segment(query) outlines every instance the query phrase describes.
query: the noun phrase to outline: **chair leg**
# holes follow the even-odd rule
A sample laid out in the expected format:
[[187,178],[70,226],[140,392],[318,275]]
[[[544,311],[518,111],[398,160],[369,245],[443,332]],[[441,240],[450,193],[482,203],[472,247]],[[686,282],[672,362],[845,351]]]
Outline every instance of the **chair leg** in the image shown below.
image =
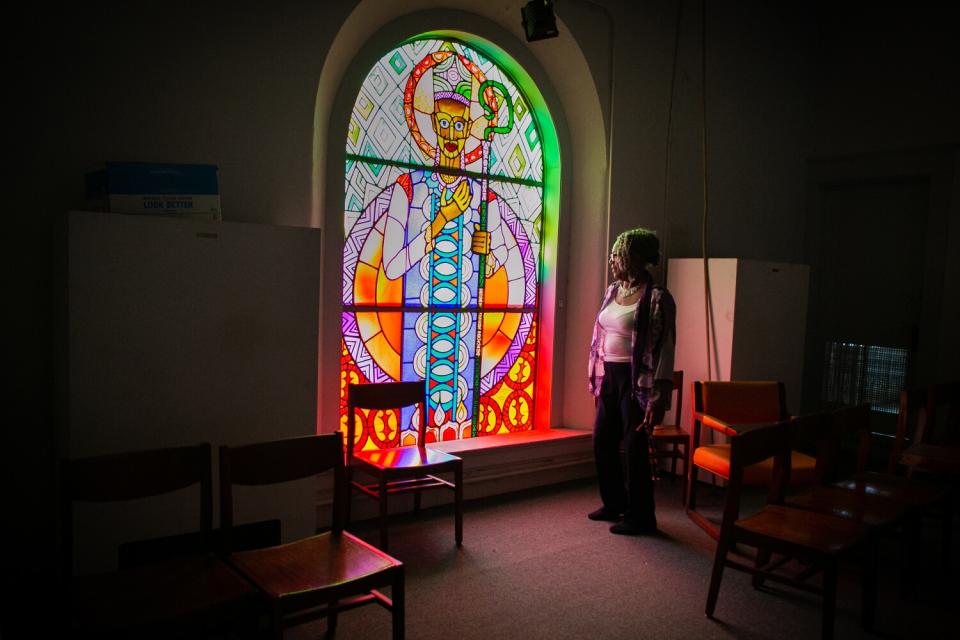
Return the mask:
[[687,501],[690,463],[690,459],[689,455],[690,451],[690,446],[689,441],[683,444],[683,466],[682,489],[681,499],[682,501],[682,506],[686,507]]
[[708,618],[713,618],[716,605],[723,572],[725,565],[728,548],[728,544],[725,540],[718,541],[710,582],[705,612]]
[[835,562],[831,562],[824,568],[823,575],[823,592],[822,635],[823,640],[832,640],[834,634],[838,572],[838,567]]
[[414,491],[414,498],[413,511],[415,515],[419,515],[421,508],[421,491],[418,489]]
[[953,520],[953,492],[951,488],[947,493],[944,499],[944,507],[942,531],[942,565],[949,574],[951,565],[951,555]]
[[917,563],[921,560],[915,551],[922,548],[922,515],[918,513],[913,513],[902,524],[900,534],[899,566],[900,580],[899,588],[901,597],[906,601],[910,601],[915,598],[917,583],[918,568]]
[[327,621],[327,636],[331,637],[335,636],[338,619],[337,601],[330,603],[330,612]]
[[272,601],[271,612],[271,635],[274,640],[283,640],[283,622],[279,601]]
[[697,466],[691,465],[689,469],[688,476],[686,506],[687,510],[691,511],[695,510],[696,502]]
[[462,545],[463,533],[463,470],[462,461],[459,461],[455,468],[455,486],[454,491],[455,513],[455,541],[458,546]]
[[864,630],[870,632],[874,631],[877,602],[878,582],[878,546],[876,538],[871,538],[867,543],[862,563],[863,565],[861,583],[862,594],[861,609],[861,624]]
[[352,472],[348,466],[346,473],[346,490],[345,503],[343,508],[344,524],[343,522],[344,529],[348,527],[350,523],[353,491]]
[[674,440],[672,449],[671,474],[671,485],[676,481],[677,473],[677,459],[679,455],[679,443]]
[[387,528],[388,506],[388,494],[387,481],[385,477],[379,478],[379,515],[380,537],[380,549],[386,552],[388,549],[388,535]]
[[405,596],[404,567],[400,566],[395,569],[392,585],[392,634],[393,640],[404,640],[405,636]]
[[757,571],[752,575],[752,585],[755,589],[759,589],[763,587],[765,581],[759,570],[770,562],[771,556],[771,552],[766,549],[757,548],[754,567]]

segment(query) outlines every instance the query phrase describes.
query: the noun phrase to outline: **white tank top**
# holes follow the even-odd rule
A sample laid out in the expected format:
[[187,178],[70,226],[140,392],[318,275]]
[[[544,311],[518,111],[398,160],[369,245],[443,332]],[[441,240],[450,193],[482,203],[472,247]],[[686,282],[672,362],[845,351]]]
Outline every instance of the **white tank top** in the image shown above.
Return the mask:
[[604,331],[604,339],[602,347],[603,360],[607,362],[630,362],[632,357],[631,346],[635,312],[639,301],[625,306],[612,301],[600,312],[598,320]]

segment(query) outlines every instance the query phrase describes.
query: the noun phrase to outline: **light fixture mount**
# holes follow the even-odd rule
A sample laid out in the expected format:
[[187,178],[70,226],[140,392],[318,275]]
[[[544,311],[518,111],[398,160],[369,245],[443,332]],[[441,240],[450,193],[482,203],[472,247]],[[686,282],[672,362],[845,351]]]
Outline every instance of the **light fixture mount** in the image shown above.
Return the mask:
[[552,0],[531,0],[521,9],[522,21],[527,41],[531,42],[559,36],[555,18]]

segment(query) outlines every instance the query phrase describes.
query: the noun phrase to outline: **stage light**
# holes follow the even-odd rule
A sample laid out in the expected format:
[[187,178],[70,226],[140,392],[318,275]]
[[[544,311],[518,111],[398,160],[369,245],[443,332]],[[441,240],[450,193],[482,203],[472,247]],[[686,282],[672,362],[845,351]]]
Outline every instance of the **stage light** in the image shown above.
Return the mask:
[[556,18],[553,11],[553,2],[549,0],[530,0],[521,10],[522,19],[527,41],[530,42],[558,36],[558,30],[556,24]]

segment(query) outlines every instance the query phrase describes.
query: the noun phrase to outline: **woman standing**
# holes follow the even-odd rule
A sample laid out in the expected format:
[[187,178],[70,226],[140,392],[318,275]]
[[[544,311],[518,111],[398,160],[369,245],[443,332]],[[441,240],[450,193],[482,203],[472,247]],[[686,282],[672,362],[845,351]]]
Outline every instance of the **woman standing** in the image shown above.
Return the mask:
[[[589,388],[595,397],[594,449],[602,506],[588,515],[589,519],[614,521],[609,531],[618,534],[635,535],[655,532],[657,528],[650,456],[650,434],[654,426],[660,424],[671,399],[674,352],[676,307],[673,298],[666,289],[655,284],[646,266],[659,264],[659,241],[652,230],[638,228],[619,234],[613,246],[609,260],[613,282],[607,290],[595,323],[589,361]],[[624,447],[624,462],[621,466],[620,443]]]

